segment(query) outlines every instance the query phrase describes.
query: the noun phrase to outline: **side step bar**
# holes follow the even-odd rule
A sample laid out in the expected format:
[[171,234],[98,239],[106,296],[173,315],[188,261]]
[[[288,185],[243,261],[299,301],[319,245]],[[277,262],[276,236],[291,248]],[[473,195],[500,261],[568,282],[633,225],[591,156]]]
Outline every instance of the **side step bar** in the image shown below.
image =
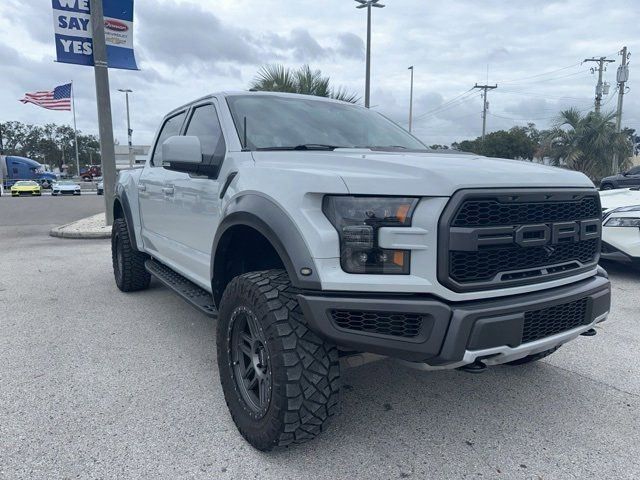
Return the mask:
[[145,262],[145,269],[167,287],[171,289],[187,302],[207,316],[211,318],[217,318],[218,314],[213,302],[212,295],[208,292],[168,267],[153,259],[150,259]]

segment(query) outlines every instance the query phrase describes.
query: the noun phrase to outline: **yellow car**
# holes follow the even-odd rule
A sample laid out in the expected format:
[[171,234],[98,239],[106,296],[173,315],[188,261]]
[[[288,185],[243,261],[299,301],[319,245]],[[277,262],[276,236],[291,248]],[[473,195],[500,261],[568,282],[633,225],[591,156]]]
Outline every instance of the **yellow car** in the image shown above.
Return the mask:
[[17,181],[11,188],[11,197],[26,196],[41,196],[41,185],[34,181]]

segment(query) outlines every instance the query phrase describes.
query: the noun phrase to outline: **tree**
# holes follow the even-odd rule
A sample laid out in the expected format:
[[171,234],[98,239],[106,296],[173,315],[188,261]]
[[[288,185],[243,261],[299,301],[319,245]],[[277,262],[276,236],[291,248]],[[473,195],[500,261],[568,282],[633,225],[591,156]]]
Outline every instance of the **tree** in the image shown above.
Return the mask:
[[610,174],[613,157],[617,154],[618,162],[617,168],[621,170],[628,166],[629,158],[633,151],[630,132],[624,132],[616,133],[614,121],[615,113],[597,113],[593,112],[583,115],[577,109],[570,109],[561,112],[555,127],[545,136],[540,153],[551,158],[552,164],[583,172],[593,180],[598,181],[603,177]]
[[[2,124],[2,137],[5,155],[24,156],[54,167],[61,168],[63,164],[67,164],[71,173],[76,173],[74,133],[70,126],[64,125],[49,124],[42,126],[23,124],[19,122],[11,121]],[[79,157],[81,166],[86,165],[100,161],[99,146],[99,140],[93,135],[85,135],[78,131],[78,141]]]
[[350,93],[341,87],[335,88],[330,88],[330,81],[329,77],[323,76],[320,70],[312,70],[309,65],[303,65],[295,71],[280,64],[272,64],[261,67],[249,88],[261,91],[283,92],[303,94],[331,98],[351,103],[357,103],[360,99],[356,94]]
[[483,142],[481,136],[473,140],[466,140],[459,143],[452,144],[452,148],[462,151],[470,152],[492,157],[533,160],[538,148],[538,140],[540,132],[536,129],[534,124],[530,124],[526,127],[514,127],[507,131],[501,130],[487,134]]

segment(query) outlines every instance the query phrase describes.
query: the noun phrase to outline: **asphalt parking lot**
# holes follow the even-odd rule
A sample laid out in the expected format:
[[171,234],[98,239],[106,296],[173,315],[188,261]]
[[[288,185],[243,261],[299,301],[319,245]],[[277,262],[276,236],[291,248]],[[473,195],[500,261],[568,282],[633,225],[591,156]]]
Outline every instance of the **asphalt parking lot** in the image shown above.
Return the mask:
[[148,291],[124,295],[115,288],[111,271],[109,242],[58,239],[47,236],[49,228],[101,211],[103,197],[85,196],[77,198],[0,198],[0,474],[4,479],[102,478],[315,479],[476,478],[559,479],[578,478],[637,478],[640,474],[640,274],[617,266],[610,269],[614,292],[612,315],[593,338],[580,338],[539,363],[521,367],[495,367],[478,376],[456,371],[426,373],[409,370],[388,359],[343,371],[343,409],[325,434],[309,444],[268,455],[251,449],[238,434],[227,410],[218,380],[214,334],[215,324],[155,282]]

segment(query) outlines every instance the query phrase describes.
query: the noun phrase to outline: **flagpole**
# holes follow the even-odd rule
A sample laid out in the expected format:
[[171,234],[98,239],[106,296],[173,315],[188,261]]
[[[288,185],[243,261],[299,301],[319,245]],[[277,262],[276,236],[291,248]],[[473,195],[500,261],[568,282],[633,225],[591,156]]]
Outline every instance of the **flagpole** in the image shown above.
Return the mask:
[[72,109],[73,113],[74,133],[75,148],[76,160],[77,172],[78,178],[80,175],[79,152],[78,146],[77,133],[76,119],[75,106],[75,93],[73,87],[73,79],[71,82],[71,87]]

